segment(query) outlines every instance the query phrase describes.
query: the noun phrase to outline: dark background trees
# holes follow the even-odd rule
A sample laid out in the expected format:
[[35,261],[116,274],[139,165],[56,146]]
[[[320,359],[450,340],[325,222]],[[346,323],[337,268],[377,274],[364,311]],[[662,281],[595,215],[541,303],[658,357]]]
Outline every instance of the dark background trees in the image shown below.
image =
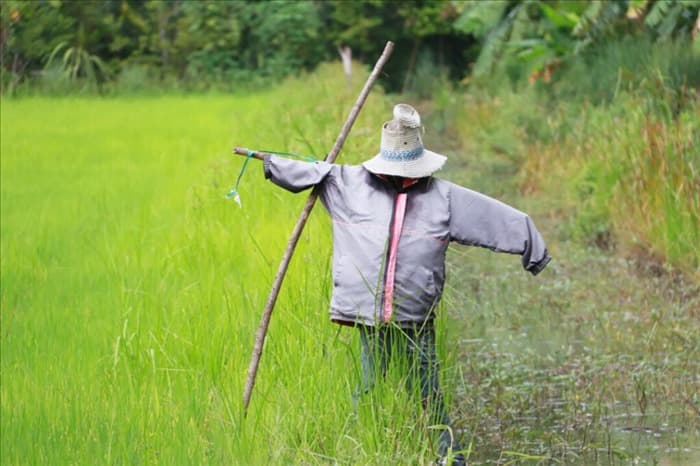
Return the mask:
[[121,83],[123,87],[169,83],[185,89],[203,89],[221,85],[229,89],[252,83],[268,82],[315,67],[320,62],[336,58],[338,45],[350,45],[355,59],[371,63],[389,39],[398,44],[386,71],[386,85],[396,92],[425,84],[415,78],[433,73],[458,81],[468,76],[487,76],[499,67],[516,79],[560,67],[571,56],[583,54],[602,42],[617,38],[644,35],[656,40],[690,40],[697,34],[699,2],[678,0],[526,1],[376,0],[346,2],[325,0],[289,1],[94,0],[90,1],[42,0],[34,1],[2,1],[1,13],[2,88],[5,93],[23,85],[55,79],[99,89],[106,83]]

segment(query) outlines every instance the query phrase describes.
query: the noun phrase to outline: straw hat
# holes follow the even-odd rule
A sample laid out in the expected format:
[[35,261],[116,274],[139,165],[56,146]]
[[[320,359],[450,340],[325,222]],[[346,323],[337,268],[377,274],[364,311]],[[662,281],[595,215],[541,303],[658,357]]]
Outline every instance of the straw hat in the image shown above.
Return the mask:
[[380,153],[362,164],[369,171],[376,174],[392,175],[410,178],[419,178],[429,176],[442,167],[446,161],[446,157],[424,148],[421,135],[422,131],[420,116],[414,108],[406,104],[398,104],[393,109],[394,119],[383,124],[381,138]]

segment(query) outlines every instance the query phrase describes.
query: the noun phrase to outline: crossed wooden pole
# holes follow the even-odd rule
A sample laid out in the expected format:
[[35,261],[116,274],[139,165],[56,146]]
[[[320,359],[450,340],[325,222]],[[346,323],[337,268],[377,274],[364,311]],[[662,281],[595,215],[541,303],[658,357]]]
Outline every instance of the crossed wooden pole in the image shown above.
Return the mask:
[[[318,197],[317,189],[313,189],[306,202],[292,233],[275,277],[263,312],[262,319],[255,338],[253,352],[248,370],[243,396],[244,408],[244,415],[247,414],[249,404],[256,377],[271,316],[285,275],[299,238]],[[340,132],[332,149],[325,160],[330,163],[334,162],[344,143],[371,89],[393,49],[393,42],[388,41],[381,55],[377,61]],[[266,154],[237,147],[232,151],[237,154],[255,157],[261,159]]]

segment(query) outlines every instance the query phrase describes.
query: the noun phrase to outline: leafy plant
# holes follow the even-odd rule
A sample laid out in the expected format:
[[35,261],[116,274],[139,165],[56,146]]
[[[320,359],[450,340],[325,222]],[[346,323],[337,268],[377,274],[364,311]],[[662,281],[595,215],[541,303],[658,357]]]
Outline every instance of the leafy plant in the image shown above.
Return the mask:
[[614,0],[604,0],[593,2],[528,0],[523,2],[469,2],[462,4],[463,11],[453,25],[457,30],[474,35],[481,43],[481,51],[473,69],[474,78],[489,77],[497,68],[507,69],[511,61],[526,62],[531,79],[543,78],[547,82],[551,81],[551,73],[563,62],[611,39],[633,36],[646,33],[658,41],[674,38],[689,40],[691,32],[698,17],[700,6],[695,2],[672,0],[632,2],[628,5]]
[[644,25],[652,31],[658,39],[665,40],[682,36],[689,36],[694,28],[697,21],[700,20],[700,5],[696,1],[678,0],[668,0],[666,1],[646,2],[647,8],[650,4],[651,7],[644,18]]
[[2,1],[0,5],[0,58],[3,92],[10,92],[15,89],[44,64],[46,55],[60,43],[70,39],[75,28],[75,20],[61,13],[53,2],[36,2]]
[[106,66],[98,56],[90,53],[80,45],[70,45],[66,42],[62,42],[55,47],[48,59],[46,65],[46,69],[57,67],[71,80],[85,79],[92,84],[96,84],[100,78],[109,74]]

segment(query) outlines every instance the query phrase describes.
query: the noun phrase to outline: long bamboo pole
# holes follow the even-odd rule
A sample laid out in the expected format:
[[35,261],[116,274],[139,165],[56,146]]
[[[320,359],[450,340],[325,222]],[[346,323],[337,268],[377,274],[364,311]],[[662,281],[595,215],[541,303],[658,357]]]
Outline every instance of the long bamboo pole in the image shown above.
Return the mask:
[[[260,325],[256,334],[253,352],[248,370],[243,397],[244,407],[244,414],[247,414],[249,404],[263,350],[264,342],[271,317],[280,289],[298,240],[318,197],[319,196],[315,188],[308,198],[293,231],[274,280],[262,317]],[[328,163],[333,163],[340,151],[372,87],[393,50],[394,42],[388,41],[381,55],[376,63],[338,136],[332,149],[325,159]],[[249,150],[236,147],[234,153],[248,156]],[[251,154],[257,158],[262,158],[263,154],[258,152]]]

